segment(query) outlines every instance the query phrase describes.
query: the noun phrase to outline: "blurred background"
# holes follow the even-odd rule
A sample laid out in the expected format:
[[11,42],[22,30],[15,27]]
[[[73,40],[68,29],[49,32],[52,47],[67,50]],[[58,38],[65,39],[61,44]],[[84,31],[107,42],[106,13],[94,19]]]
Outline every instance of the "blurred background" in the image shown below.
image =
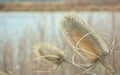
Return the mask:
[[[67,54],[65,54],[69,57],[73,57],[71,56],[75,53],[69,45],[66,40],[61,30],[60,29],[60,22],[61,18],[63,18],[66,13],[70,13],[73,12],[79,15],[89,24],[94,28],[101,37],[106,42],[110,49],[113,48],[112,52],[106,59],[119,75],[120,73],[120,41],[120,35],[119,31],[120,27],[120,0],[0,0],[0,72],[4,72],[9,74],[7,75],[81,75],[81,71],[67,64],[62,64],[58,69],[53,72],[43,72],[45,73],[37,72],[33,72],[36,71],[46,71],[55,66],[55,65],[50,62],[43,59],[32,61],[32,59],[36,58],[36,56],[33,51],[32,49],[32,45],[42,42],[48,42],[54,45],[63,50],[68,50]],[[99,64],[96,64],[96,67],[92,70],[90,71],[95,73],[98,75],[109,75],[109,74],[105,68]],[[82,63],[83,61],[77,55],[76,59],[75,59],[77,63]],[[4,75],[5,74],[0,74],[0,75]]]

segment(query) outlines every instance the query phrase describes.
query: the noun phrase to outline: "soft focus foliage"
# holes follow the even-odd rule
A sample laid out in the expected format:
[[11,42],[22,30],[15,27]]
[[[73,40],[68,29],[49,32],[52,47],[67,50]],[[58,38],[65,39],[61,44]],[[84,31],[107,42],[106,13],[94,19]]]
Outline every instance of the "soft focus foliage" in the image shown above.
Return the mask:
[[[0,70],[6,72],[10,71],[11,72],[15,75],[62,75],[80,75],[80,71],[70,65],[64,64],[54,72],[50,73],[38,73],[32,71],[47,70],[55,65],[43,59],[35,61],[31,61],[36,57],[32,49],[32,45],[33,45],[40,42],[48,42],[54,45],[63,50],[68,50],[67,56],[69,60],[70,59],[74,53],[71,49],[72,49],[66,41],[65,37],[64,37],[62,31],[61,33],[59,24],[60,20],[66,12],[0,12]],[[115,47],[112,52],[107,58],[108,61],[119,74],[120,72],[120,59],[119,61],[120,54],[119,47],[120,47],[118,43],[120,39],[119,33],[120,23],[120,12],[116,12],[104,11],[105,12],[99,11],[101,12],[96,11],[90,12],[85,11],[83,12],[77,12],[77,14],[81,15],[85,21],[89,23],[97,32],[103,39],[107,40],[107,42],[113,42],[109,44],[108,43],[109,48],[114,46]],[[98,65],[91,71],[94,72],[98,75],[108,75],[108,72],[100,65]],[[79,63],[83,63],[83,62],[80,58],[76,57],[76,62]],[[115,38],[114,36],[115,33]]]

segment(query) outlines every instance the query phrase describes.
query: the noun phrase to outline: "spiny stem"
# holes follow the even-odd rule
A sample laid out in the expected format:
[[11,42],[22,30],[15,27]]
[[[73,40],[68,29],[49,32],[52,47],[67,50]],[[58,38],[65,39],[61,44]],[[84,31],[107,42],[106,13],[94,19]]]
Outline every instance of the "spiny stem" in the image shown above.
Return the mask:
[[99,62],[112,74],[110,75],[116,75],[114,69],[103,59],[99,59]]

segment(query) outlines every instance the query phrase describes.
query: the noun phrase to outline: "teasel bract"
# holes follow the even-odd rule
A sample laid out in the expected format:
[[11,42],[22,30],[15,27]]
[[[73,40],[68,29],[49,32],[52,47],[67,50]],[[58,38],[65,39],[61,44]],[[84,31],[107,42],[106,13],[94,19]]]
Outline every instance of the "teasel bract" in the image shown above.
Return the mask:
[[85,22],[84,22],[82,18],[77,16],[78,15],[73,14],[69,14],[65,16],[61,21],[61,29],[65,35],[65,36],[67,40],[73,48],[78,55],[82,58],[83,58],[85,62],[92,65],[93,64],[99,62],[113,75],[115,75],[115,72],[113,68],[105,61],[105,57],[108,56],[109,52],[109,49],[106,44],[102,39],[96,32],[92,27]]

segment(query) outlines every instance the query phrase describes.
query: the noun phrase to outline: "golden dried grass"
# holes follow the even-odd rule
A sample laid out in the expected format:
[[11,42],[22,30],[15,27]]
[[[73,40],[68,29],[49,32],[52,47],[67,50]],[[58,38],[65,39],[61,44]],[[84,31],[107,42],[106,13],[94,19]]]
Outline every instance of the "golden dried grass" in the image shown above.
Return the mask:
[[0,71],[0,75],[8,75],[8,74],[2,71]]

